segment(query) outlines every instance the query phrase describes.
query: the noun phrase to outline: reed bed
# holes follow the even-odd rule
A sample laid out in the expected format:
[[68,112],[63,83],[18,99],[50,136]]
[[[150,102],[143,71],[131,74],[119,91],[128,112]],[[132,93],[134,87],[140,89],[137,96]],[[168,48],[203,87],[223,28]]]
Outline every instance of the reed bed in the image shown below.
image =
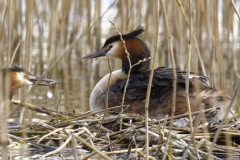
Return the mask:
[[[233,158],[239,155],[239,124],[238,115],[219,124],[213,124],[208,121],[203,121],[197,125],[191,119],[196,119],[195,115],[190,112],[184,116],[190,119],[190,123],[183,127],[174,127],[174,120],[181,118],[170,115],[163,120],[151,120],[138,115],[109,115],[105,117],[99,116],[94,112],[89,112],[88,100],[92,89],[98,80],[109,72],[109,61],[113,70],[121,68],[119,60],[109,60],[102,58],[87,61],[80,59],[85,55],[101,48],[105,39],[110,36],[118,34],[109,21],[114,22],[116,29],[122,33],[128,33],[140,25],[145,26],[145,32],[139,36],[148,44],[154,58],[153,68],[160,66],[175,67],[185,70],[200,73],[209,77],[211,86],[215,88],[228,90],[234,98],[231,104],[234,109],[238,106],[240,94],[238,90],[239,81],[240,23],[240,3],[233,0],[229,1],[175,0],[146,1],[142,0],[134,0],[130,1],[116,0],[103,1],[99,0],[92,1],[74,0],[68,1],[60,0],[20,0],[16,1],[10,0],[0,0],[0,48],[2,52],[0,56],[0,68],[9,67],[13,64],[23,67],[36,75],[58,80],[59,83],[55,90],[53,99],[47,99],[48,88],[33,87],[20,89],[19,93],[15,95],[11,106],[6,108],[6,117],[1,116],[1,129],[2,133],[1,138],[4,153],[3,158],[7,158],[6,146],[26,143],[44,150],[42,154],[51,156],[62,153],[57,150],[54,154],[43,149],[71,150],[71,156],[89,159],[102,157],[113,159],[121,158],[126,159],[135,159],[139,157],[149,159],[168,159],[182,157],[197,159],[204,158],[217,159],[221,156]],[[18,128],[6,128],[5,120],[12,120],[22,123]],[[147,144],[144,135],[149,135]],[[10,141],[5,142],[8,136]],[[21,111],[22,107],[27,109]]]

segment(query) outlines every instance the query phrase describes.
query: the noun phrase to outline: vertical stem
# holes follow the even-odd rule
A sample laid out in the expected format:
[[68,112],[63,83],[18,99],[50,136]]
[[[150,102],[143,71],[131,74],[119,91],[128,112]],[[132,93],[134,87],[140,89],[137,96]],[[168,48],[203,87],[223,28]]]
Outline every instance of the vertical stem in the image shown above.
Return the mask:
[[156,46],[154,51],[152,64],[151,68],[151,72],[150,73],[148,85],[146,98],[145,109],[145,127],[146,131],[145,136],[145,142],[146,154],[146,158],[144,159],[148,160],[149,156],[148,158],[149,152],[149,148],[148,150],[149,145],[148,128],[148,113],[150,112],[148,112],[150,96],[151,92],[152,81],[154,72],[155,60],[156,54],[158,50],[158,41],[159,35],[158,37],[159,29],[159,1],[157,1],[156,7],[155,9],[157,18],[156,16],[156,36],[157,34],[155,41],[155,46]]
[[[34,1],[26,1],[26,35],[25,44],[24,48],[25,52],[24,64],[25,68],[30,71],[31,70],[30,66],[31,62],[32,42],[33,20],[33,13]],[[19,122],[20,126],[22,124],[25,117],[27,117],[27,115],[24,108],[23,107],[19,118]],[[31,87],[30,85],[27,90],[27,88],[24,88],[24,101],[27,101],[28,94],[25,93],[28,93]],[[24,124],[26,127],[25,123]]]
[[210,64],[211,62],[210,68],[211,66],[210,70],[211,82],[210,83],[213,88],[214,86],[214,59],[216,50],[215,45],[214,35],[213,37],[212,35],[212,48],[211,57]]
[[109,93],[108,95],[109,91],[110,81],[112,73],[112,69],[110,61],[110,59],[107,55],[109,68],[110,71],[108,81],[106,93],[105,108],[105,112],[102,120],[101,121],[100,125],[97,132],[96,137],[98,137],[100,131],[103,123],[104,121],[105,116],[107,115],[108,109],[108,97]]
[[[192,28],[193,30],[192,25],[192,0],[189,0],[189,39],[188,44],[189,52],[188,61],[187,70],[187,74],[185,82],[186,84],[185,89],[187,104],[189,117],[190,129],[190,133],[192,134],[191,139],[192,142],[194,146],[196,153],[196,154],[198,153],[196,148],[194,136],[193,129],[192,118],[190,102],[189,95],[189,81],[190,69],[191,71],[190,67],[192,52],[192,36],[193,38],[192,33],[193,33]],[[191,144],[190,142],[189,146]]]
[[[10,89],[10,84],[9,82],[10,76],[2,77],[3,78],[5,78],[6,83],[5,85],[7,86],[2,86],[2,84],[0,84],[1,87],[4,87],[5,91],[6,91],[3,96],[4,100],[3,107],[0,101],[1,112],[2,112],[0,120],[1,120],[1,124],[0,128],[1,132],[1,138],[2,154],[2,158],[4,159],[8,159],[8,151],[7,144],[8,146],[7,127],[7,121],[6,123],[7,118],[8,112],[7,112],[10,105],[8,98],[9,97]],[[7,11],[8,15],[8,27],[7,51],[7,65],[11,64],[10,63],[10,59],[12,50],[12,34],[13,26],[12,22],[13,14],[12,9],[13,11],[13,4],[12,0],[8,1],[6,1],[8,9]],[[2,97],[0,97],[0,100],[2,100]],[[1,80],[0,82],[2,82]]]
[[[170,124],[169,131],[166,144],[165,146],[165,150],[167,151],[168,149],[168,145],[171,138],[171,130],[173,122],[173,118],[175,114],[176,104],[176,83],[177,77],[175,68],[176,68],[174,55],[173,52],[172,44],[171,39],[170,30],[168,22],[168,17],[165,5],[163,0],[161,0],[161,3],[163,8],[164,16],[164,20],[166,25],[167,33],[168,47],[168,51],[171,57],[171,59],[173,70],[173,87],[172,104],[172,108]],[[166,155],[167,153],[165,152],[163,156],[163,160],[167,159],[166,158]]]

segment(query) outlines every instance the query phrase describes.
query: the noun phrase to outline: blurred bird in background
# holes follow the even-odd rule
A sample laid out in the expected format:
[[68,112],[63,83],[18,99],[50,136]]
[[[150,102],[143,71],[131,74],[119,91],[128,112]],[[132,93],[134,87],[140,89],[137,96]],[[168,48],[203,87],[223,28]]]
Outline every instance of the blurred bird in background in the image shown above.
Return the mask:
[[5,68],[0,70],[0,90],[1,88],[0,95],[1,107],[3,106],[6,99],[10,99],[11,100],[15,92],[21,87],[29,85],[33,85],[50,86],[55,86],[57,82],[57,81],[50,79],[43,79],[39,78],[28,71],[24,69],[17,66],[13,66],[12,68]]

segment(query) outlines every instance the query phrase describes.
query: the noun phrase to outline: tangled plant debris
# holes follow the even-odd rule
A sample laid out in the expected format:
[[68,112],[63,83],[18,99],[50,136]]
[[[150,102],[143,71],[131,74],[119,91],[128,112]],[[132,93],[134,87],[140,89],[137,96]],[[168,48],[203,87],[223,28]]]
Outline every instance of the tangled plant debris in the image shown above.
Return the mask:
[[[63,157],[79,157],[82,159],[95,159],[99,158],[110,159],[116,159],[120,158],[127,159],[134,159],[138,157],[142,160],[145,156],[145,135],[146,131],[144,118],[139,115],[127,114],[122,114],[122,130],[120,130],[120,115],[108,115],[104,117],[96,114],[104,111],[92,111],[79,114],[63,112],[57,113],[53,110],[49,110],[40,106],[38,112],[43,112],[53,117],[51,121],[44,123],[30,123],[26,129],[21,126],[15,127],[9,127],[9,143],[8,147],[10,150],[27,143],[27,148],[38,149],[39,153],[29,156],[30,158],[45,157],[60,155]],[[220,123],[214,123],[208,119],[204,119],[204,114],[215,111],[217,107],[199,112],[192,113],[194,120],[201,118],[200,124],[195,126],[195,133],[190,133],[189,122],[187,118],[188,114],[180,115],[174,117],[174,123],[172,129],[167,151],[165,147],[170,127],[169,128],[170,117],[160,120],[149,119],[148,134],[149,132],[149,159],[153,159],[162,158],[165,152],[169,158],[185,157],[186,158],[209,158],[220,159],[228,157],[235,157],[240,155],[239,144],[240,146],[239,131],[240,121],[235,119],[228,119],[227,123],[223,125],[216,144],[211,144]],[[32,105],[13,100],[13,103],[27,107]],[[197,148],[195,149],[190,138],[194,137]],[[210,146],[213,146],[211,154],[208,151]],[[110,112],[122,106],[109,109]],[[19,138],[23,133],[27,136],[24,138]],[[56,115],[58,115],[59,123],[56,122]],[[185,126],[182,124],[185,119]],[[97,137],[98,130],[99,132]]]

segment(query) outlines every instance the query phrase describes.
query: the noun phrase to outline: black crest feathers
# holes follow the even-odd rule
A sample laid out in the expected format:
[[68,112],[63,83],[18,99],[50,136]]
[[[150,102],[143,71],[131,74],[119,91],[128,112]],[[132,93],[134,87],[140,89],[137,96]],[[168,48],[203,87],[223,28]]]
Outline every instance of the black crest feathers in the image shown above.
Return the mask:
[[11,72],[24,72],[29,74],[30,76],[31,74],[31,73],[27,71],[22,68],[19,67],[15,65],[14,64],[11,68],[7,68],[1,69],[2,74],[5,74]]
[[19,67],[15,65],[13,65],[10,70],[12,71],[19,72],[24,72],[25,70],[24,69]]
[[[137,36],[144,32],[145,30],[143,26],[138,26],[135,30],[131,32],[126,34],[122,34],[123,39],[126,40]],[[108,44],[113,42],[116,41],[120,40],[120,35],[117,35],[113,36],[109,38],[105,41],[105,43],[103,47],[107,46]]]

